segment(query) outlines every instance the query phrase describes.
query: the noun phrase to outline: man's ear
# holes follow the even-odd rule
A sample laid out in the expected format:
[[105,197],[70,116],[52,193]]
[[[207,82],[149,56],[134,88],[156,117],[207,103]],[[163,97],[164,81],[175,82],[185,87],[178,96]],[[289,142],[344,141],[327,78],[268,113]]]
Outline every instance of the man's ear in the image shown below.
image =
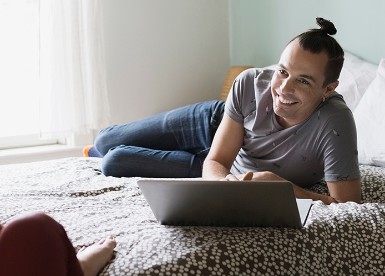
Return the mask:
[[326,98],[330,96],[335,90],[339,83],[339,81],[337,80],[333,82],[328,84],[326,87],[326,92],[325,90],[324,97]]

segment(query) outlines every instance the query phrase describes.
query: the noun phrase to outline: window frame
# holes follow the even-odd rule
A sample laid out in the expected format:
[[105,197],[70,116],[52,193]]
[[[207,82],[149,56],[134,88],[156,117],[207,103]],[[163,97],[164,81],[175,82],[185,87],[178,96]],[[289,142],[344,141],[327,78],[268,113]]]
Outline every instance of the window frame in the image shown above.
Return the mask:
[[49,139],[41,138],[39,134],[35,133],[36,134],[29,134],[13,136],[4,137],[0,137],[0,150],[29,147],[40,146],[49,145],[62,144],[66,144],[65,141],[62,141],[58,139]]

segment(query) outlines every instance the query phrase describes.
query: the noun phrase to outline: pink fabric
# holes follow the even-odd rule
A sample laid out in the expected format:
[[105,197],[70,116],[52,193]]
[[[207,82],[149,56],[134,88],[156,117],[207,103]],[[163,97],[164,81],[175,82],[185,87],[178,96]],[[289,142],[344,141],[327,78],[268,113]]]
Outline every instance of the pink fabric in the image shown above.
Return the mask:
[[16,219],[0,227],[0,275],[16,275],[20,276],[29,275],[55,275],[60,276],[65,275],[82,276],[83,274],[74,249],[63,227],[51,217],[43,213],[38,213]]

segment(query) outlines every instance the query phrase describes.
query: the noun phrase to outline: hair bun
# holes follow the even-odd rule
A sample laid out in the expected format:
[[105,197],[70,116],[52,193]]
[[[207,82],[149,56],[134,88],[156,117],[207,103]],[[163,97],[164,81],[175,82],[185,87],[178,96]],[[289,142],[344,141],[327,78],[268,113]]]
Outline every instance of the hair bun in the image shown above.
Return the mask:
[[330,35],[333,35],[337,33],[337,31],[334,25],[331,21],[318,17],[316,19],[317,24],[321,27],[321,31],[322,31]]

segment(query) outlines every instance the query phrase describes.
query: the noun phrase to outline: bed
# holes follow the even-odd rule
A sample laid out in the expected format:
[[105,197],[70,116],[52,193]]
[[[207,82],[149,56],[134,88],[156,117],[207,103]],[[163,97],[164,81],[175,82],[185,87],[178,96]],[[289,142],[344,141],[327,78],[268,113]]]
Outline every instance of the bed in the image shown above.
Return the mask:
[[[366,64],[355,56],[349,56],[341,77],[345,79],[351,77],[353,83],[344,82],[340,89],[342,94],[343,89],[356,92],[345,97],[354,112],[359,133],[359,151],[362,182],[362,204],[349,203],[325,205],[321,202],[315,202],[305,226],[301,229],[279,228],[181,227],[159,225],[137,185],[138,178],[115,178],[102,175],[99,168],[100,158],[71,157],[53,160],[0,166],[0,222],[5,223],[18,215],[29,212],[44,211],[53,217],[64,226],[73,244],[77,249],[95,242],[106,235],[114,235],[118,243],[114,257],[100,274],[105,275],[383,275],[385,267],[385,156],[383,116],[370,119],[370,126],[366,120],[370,110],[379,107],[375,116],[384,111],[384,98],[379,97],[378,89],[382,87],[382,94],[385,87],[385,60],[381,61],[378,67]],[[326,184],[320,183],[313,187],[314,192],[327,193]],[[364,85],[355,74],[364,75],[367,70]],[[350,64],[354,64],[353,71],[349,71]],[[358,62],[362,68],[357,71]]]

